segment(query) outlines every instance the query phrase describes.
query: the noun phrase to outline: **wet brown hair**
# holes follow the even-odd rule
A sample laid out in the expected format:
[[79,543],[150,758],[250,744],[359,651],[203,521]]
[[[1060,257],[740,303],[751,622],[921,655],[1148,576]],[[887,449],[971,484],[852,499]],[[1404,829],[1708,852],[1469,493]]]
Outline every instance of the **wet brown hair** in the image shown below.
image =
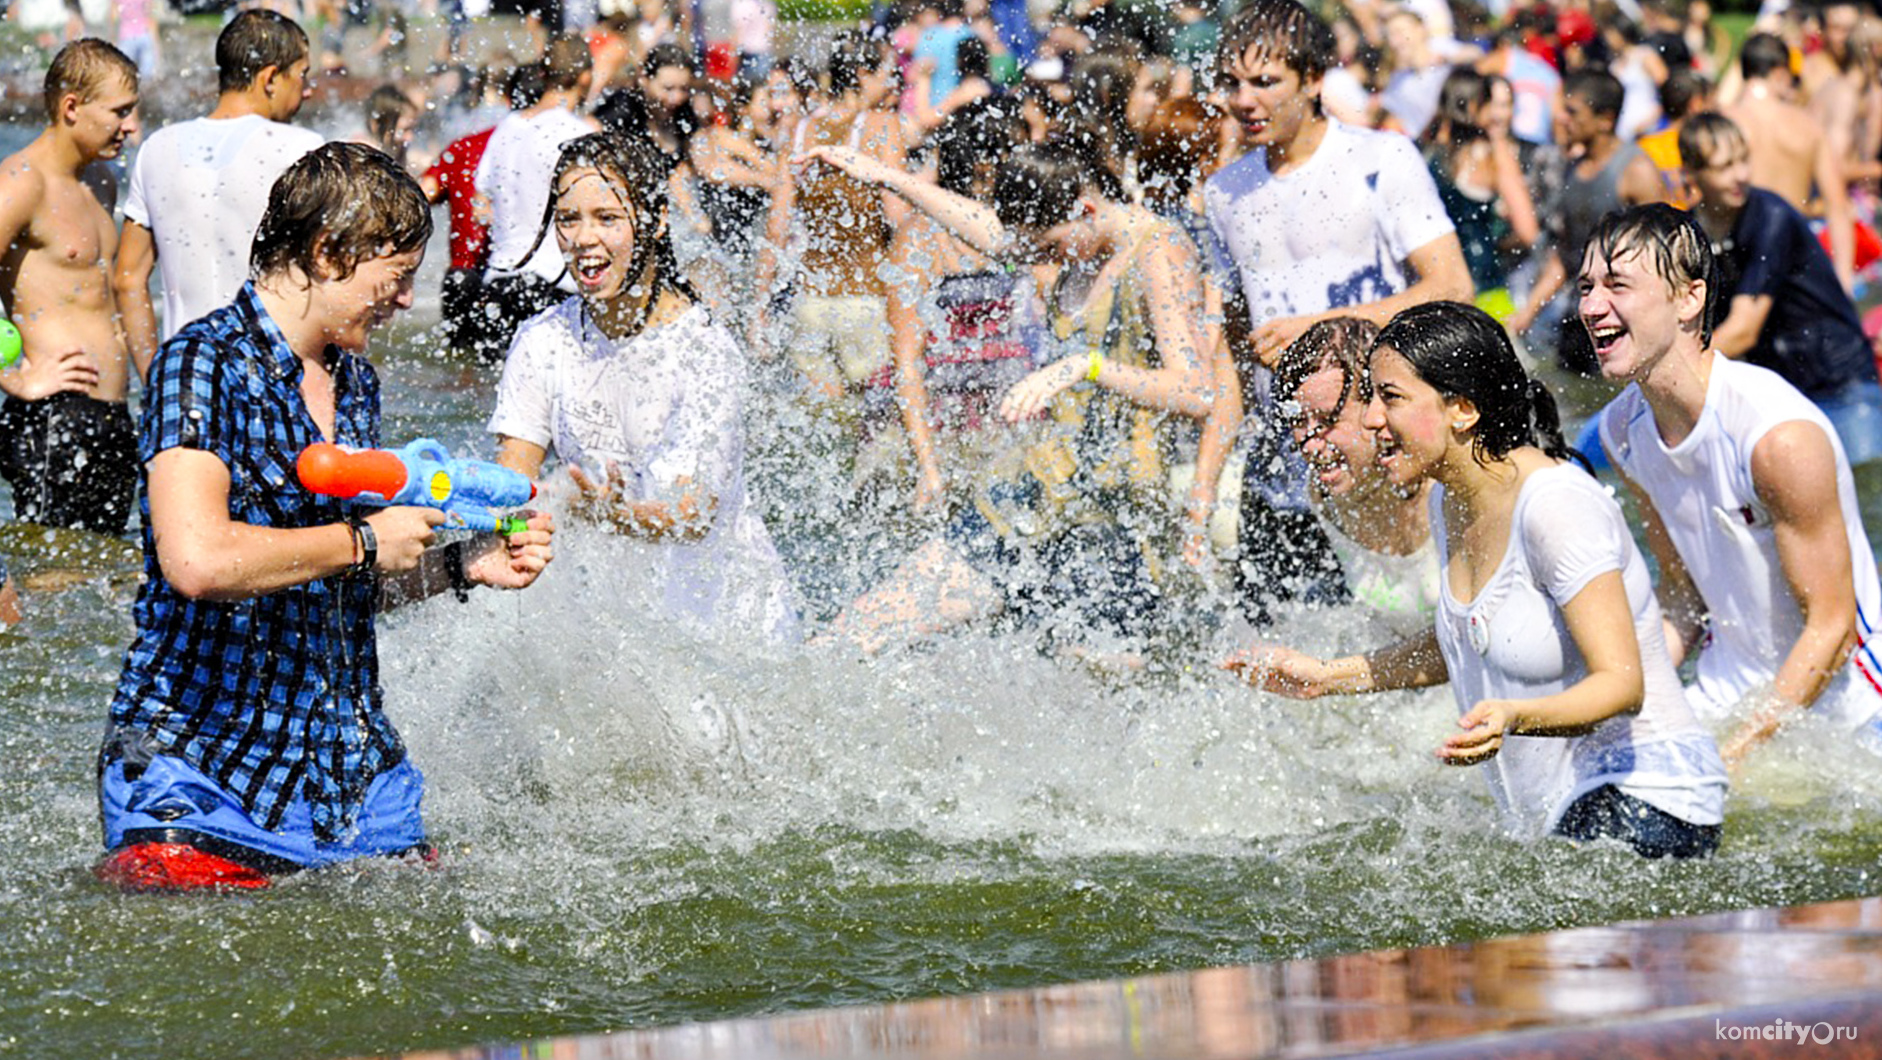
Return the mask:
[[310,280],[335,281],[348,279],[362,262],[424,248],[432,233],[430,206],[416,181],[398,164],[378,150],[364,144],[332,142],[315,149],[290,166],[275,183],[251,247],[250,276],[255,279],[280,275],[297,268]]
[[82,38],[62,47],[48,67],[43,84],[43,102],[48,121],[57,121],[60,101],[67,95],[75,95],[83,104],[95,100],[108,86],[113,75],[135,91],[139,82],[137,65],[112,44],[96,38]]

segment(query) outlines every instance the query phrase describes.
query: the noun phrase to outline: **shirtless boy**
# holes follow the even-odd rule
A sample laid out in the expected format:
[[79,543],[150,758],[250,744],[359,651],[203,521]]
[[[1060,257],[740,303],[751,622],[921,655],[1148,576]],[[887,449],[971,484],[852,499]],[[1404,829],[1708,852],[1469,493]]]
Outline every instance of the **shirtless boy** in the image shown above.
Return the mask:
[[135,436],[126,405],[129,366],[111,282],[111,265],[119,238],[110,213],[116,183],[98,162],[117,157],[137,127],[138,84],[136,66],[111,44],[88,37],[61,48],[46,74],[44,98],[49,125],[30,145],[0,163],[0,299],[21,334],[24,357],[15,368],[0,372],[0,473],[12,482],[16,516],[25,521],[119,535],[125,529],[136,484]]

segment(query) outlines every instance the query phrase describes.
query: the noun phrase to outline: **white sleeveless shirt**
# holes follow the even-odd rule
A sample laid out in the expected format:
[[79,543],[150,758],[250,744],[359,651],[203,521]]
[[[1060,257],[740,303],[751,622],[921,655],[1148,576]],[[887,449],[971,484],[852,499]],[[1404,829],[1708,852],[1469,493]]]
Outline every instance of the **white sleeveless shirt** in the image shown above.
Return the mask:
[[1803,617],[1779,562],[1771,516],[1758,497],[1750,472],[1753,449],[1774,426],[1801,419],[1821,428],[1836,454],[1838,496],[1846,528],[1858,613],[1859,647],[1812,708],[1852,732],[1875,720],[1882,711],[1882,686],[1872,640],[1875,621],[1882,617],[1882,592],[1872,550],[1863,528],[1853,478],[1837,432],[1816,405],[1774,372],[1715,354],[1703,410],[1692,433],[1672,449],[1662,443],[1651,408],[1636,384],[1629,387],[1600,414],[1601,441],[1612,460],[1651,500],[1708,611],[1708,633],[1697,662],[1697,678],[1688,699],[1703,718],[1722,718],[1752,690],[1771,682],[1802,629]]
[[[1505,553],[1494,574],[1470,603],[1459,602],[1443,578],[1435,630],[1461,714],[1484,699],[1534,699],[1559,693],[1587,677],[1587,665],[1567,628],[1561,609],[1595,578],[1611,571],[1621,572],[1641,654],[1645,694],[1640,711],[1608,718],[1583,737],[1505,736],[1500,753],[1484,765],[1496,800],[1516,833],[1531,837],[1548,831],[1577,798],[1607,784],[1697,826],[1722,823],[1726,777],[1714,740],[1693,718],[1665,645],[1662,620],[1649,573],[1619,507],[1604,487],[1576,465],[1564,464],[1532,472],[1520,488]],[[1431,497],[1431,522],[1442,565],[1449,562],[1442,508],[1444,490],[1439,486]]]

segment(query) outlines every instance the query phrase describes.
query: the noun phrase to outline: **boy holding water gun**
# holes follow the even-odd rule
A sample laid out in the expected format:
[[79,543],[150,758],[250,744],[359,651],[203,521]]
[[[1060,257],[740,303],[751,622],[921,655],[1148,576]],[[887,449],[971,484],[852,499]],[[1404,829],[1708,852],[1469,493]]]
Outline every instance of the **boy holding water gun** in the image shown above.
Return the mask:
[[386,157],[360,145],[332,143],[303,156],[275,184],[253,246],[250,278],[233,303],[187,326],[162,347],[149,372],[139,444],[143,470],[146,578],[133,611],[137,628],[112,705],[98,772],[107,855],[99,876],[126,888],[261,887],[275,874],[353,858],[428,853],[419,808],[423,781],[382,709],[373,615],[379,605],[477,585],[517,589],[531,584],[550,559],[551,521],[533,514],[518,531],[431,550],[444,511],[397,504],[372,507],[308,491],[296,480],[296,456],[317,442],[369,449],[379,445],[379,383],[364,354],[371,331],[411,304],[413,278],[432,228],[428,207],[418,185]]

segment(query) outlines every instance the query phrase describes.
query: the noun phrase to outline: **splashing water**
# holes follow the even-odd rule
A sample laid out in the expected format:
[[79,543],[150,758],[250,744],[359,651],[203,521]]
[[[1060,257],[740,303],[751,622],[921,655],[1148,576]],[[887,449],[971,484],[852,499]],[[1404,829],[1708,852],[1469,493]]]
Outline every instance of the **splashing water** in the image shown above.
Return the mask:
[[[1705,864],[1651,863],[1619,849],[1517,844],[1500,836],[1481,776],[1437,765],[1431,753],[1455,715],[1446,690],[1300,705],[1248,692],[1196,656],[1163,658],[1143,673],[1111,673],[1040,653],[1027,638],[974,631],[865,661],[835,649],[757,649],[735,636],[707,642],[663,622],[637,591],[635,548],[567,529],[552,573],[528,593],[437,599],[386,618],[381,641],[389,708],[428,779],[427,822],[445,857],[435,872],[375,863],[311,873],[252,897],[121,897],[86,872],[98,852],[92,757],[126,637],[138,561],[133,547],[15,525],[0,540],[28,590],[31,626],[0,636],[5,699],[0,780],[0,931],[9,942],[0,989],[0,1055],[132,1056],[152,1050],[234,1057],[340,1055],[549,1035],[1445,940],[1570,925],[1869,893],[1882,841],[1874,763],[1827,734],[1800,731],[1759,761],[1732,797],[1723,852]],[[812,610],[868,583],[914,531],[872,531],[833,508],[845,490],[801,477],[782,495],[762,469],[814,464],[819,437],[809,430],[753,430],[754,488],[777,522],[787,502],[809,536],[843,523],[850,533],[817,541],[824,566],[802,582]],[[423,432],[477,454],[490,373],[426,353],[427,338],[408,326],[380,339],[391,439]],[[1327,650],[1356,638],[1352,616],[1319,612],[1290,619],[1281,637]],[[757,417],[775,425],[799,415],[783,400]]]

